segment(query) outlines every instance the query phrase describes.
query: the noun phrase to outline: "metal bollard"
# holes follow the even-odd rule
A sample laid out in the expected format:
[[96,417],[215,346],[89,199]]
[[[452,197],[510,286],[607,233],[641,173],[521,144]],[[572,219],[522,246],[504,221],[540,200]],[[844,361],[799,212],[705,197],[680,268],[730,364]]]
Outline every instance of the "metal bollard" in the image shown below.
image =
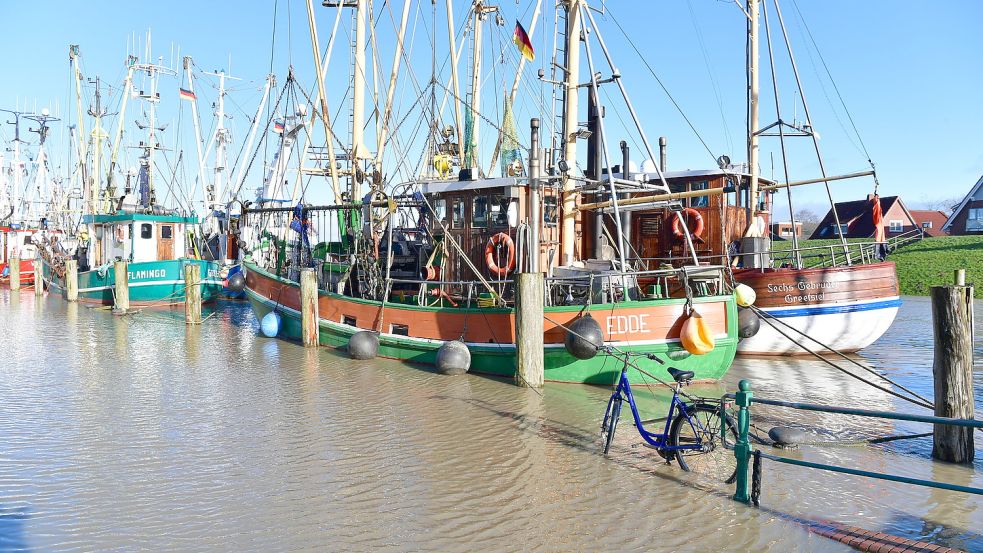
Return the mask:
[[749,409],[753,397],[750,380],[741,380],[739,384],[739,390],[735,395],[736,403],[739,408],[737,421],[738,431],[738,440],[735,446],[735,454],[737,462],[737,472],[735,500],[746,504],[750,503],[748,471],[749,460],[751,455],[751,446],[748,438],[750,423],[750,414]]

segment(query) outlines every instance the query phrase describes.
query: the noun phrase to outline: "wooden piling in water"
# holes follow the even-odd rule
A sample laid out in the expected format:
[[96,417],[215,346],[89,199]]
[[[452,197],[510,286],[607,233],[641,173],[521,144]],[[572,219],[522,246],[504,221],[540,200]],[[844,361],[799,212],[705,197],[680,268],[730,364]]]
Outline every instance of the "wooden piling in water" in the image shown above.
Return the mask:
[[34,278],[35,296],[43,296],[44,290],[44,283],[42,271],[42,262],[40,257],[36,257],[33,264],[34,274]]
[[185,303],[185,316],[186,324],[200,324],[202,321],[202,307],[200,277],[200,269],[198,265],[191,263],[184,265]]
[[72,302],[78,302],[78,262],[74,259],[69,259],[65,261],[65,296],[67,301]]
[[[973,378],[973,286],[965,286],[965,272],[961,270],[955,273],[955,285],[931,287],[931,294],[935,345],[933,367],[935,416],[969,419],[974,418]],[[974,456],[974,432],[973,428],[944,425],[935,425],[933,440],[933,457],[939,460],[958,463],[972,463]]]
[[114,292],[114,312],[124,313],[129,310],[128,270],[128,262],[119,260],[114,262],[114,277],[115,281]]
[[20,262],[19,253],[15,252],[9,259],[8,270],[9,268],[9,287],[11,291],[18,291],[20,288]]
[[319,343],[319,336],[318,285],[316,271],[312,268],[305,268],[300,271],[301,317],[302,326],[301,330],[303,346],[308,347],[317,347]]
[[542,388],[544,383],[544,325],[543,321],[544,305],[544,274],[537,273],[516,273],[516,298],[515,321],[517,370],[515,380],[517,386],[523,387]]

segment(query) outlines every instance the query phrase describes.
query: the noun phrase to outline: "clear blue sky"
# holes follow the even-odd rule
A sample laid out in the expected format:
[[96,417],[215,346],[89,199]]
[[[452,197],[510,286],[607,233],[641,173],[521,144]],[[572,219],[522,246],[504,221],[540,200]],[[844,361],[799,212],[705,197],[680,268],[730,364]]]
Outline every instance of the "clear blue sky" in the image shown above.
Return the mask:
[[[983,3],[971,0],[932,3],[905,1],[784,0],[782,6],[829,172],[834,174],[866,169],[866,160],[798,16],[801,11],[877,167],[884,195],[900,194],[912,206],[935,199],[961,197],[983,173],[983,36],[977,26],[983,19]],[[272,63],[281,85],[291,61],[305,89],[311,91],[313,69],[304,2],[125,2],[112,0],[93,2],[0,2],[0,19],[6,23],[0,38],[1,109],[49,107],[65,117],[70,95],[68,44],[80,44],[86,76],[98,76],[118,87],[122,80],[128,37],[153,29],[154,54],[171,58],[171,49],[192,57],[205,70],[225,68],[231,55],[233,74],[243,78],[230,96],[236,151],[260,96],[259,88]],[[670,169],[694,169],[712,166],[712,161],[615,24],[620,23],[714,152],[744,161],[744,18],[732,1],[720,0],[637,1],[608,0],[609,14],[596,16],[652,143],[660,135],[668,136]],[[504,67],[515,60],[509,39],[516,17],[529,27],[532,1],[501,0],[505,26],[487,36],[489,49],[500,48],[508,55],[485,62],[486,106],[500,97]],[[538,54],[516,106],[519,134],[525,138],[529,116],[542,115],[537,94],[546,90],[534,81],[535,70],[548,64],[553,17],[547,13],[532,37]],[[430,33],[430,2],[422,2],[411,18],[416,77],[424,82],[429,79],[431,33],[438,44],[438,65],[446,56],[446,33],[442,7],[438,12],[438,30]],[[186,118],[177,125],[177,77],[162,84],[165,118],[173,122],[166,134],[178,134],[192,158],[191,128]],[[401,0],[391,7],[378,0],[381,73],[388,72],[393,44],[390,8],[398,15]],[[337,43],[329,83],[334,110],[347,86],[347,37]],[[810,178],[818,173],[805,139],[794,139],[790,164],[792,180]],[[778,64],[780,93],[786,120],[803,113],[785,61]],[[607,123],[614,157],[616,140],[624,136],[638,145],[619,119],[627,117],[610,86]],[[833,184],[834,199],[855,199],[873,191],[869,178]],[[825,192],[821,186],[796,190],[795,205],[825,212]],[[327,44],[335,12],[316,3],[322,48]],[[767,64],[763,76],[762,123],[775,120]],[[204,78],[199,84],[203,125],[208,132],[212,91]],[[397,93],[404,106],[414,96],[409,78],[402,77]],[[65,136],[54,135],[51,149],[56,161],[65,157]],[[771,175],[771,154],[778,142],[770,139],[762,156],[763,173]],[[470,2],[455,0],[458,25]],[[5,124],[0,140],[10,140],[13,130]],[[773,38],[782,40],[772,12]],[[276,7],[276,45],[271,42]],[[775,176],[781,178],[780,162],[776,154]],[[775,43],[775,55],[782,56],[783,45]],[[396,117],[412,116],[407,106]],[[193,177],[193,163],[185,171]]]

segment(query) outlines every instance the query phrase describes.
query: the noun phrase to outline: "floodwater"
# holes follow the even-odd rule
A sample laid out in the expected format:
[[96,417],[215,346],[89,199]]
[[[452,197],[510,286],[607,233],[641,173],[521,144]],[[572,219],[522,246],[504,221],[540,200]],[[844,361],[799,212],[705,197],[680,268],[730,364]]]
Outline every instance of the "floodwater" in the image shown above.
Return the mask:
[[[221,303],[201,327],[185,327],[180,310],[147,311],[127,317],[3,288],[0,299],[0,550],[218,550],[241,551],[343,550],[450,551],[849,551],[846,547],[808,531],[812,524],[831,521],[968,550],[983,551],[983,498],[764,462],[760,508],[732,502],[733,487],[706,481],[661,462],[654,452],[639,445],[632,426],[624,419],[610,456],[600,455],[599,424],[609,391],[601,387],[548,384],[542,394],[478,375],[449,377],[391,360],[358,362],[329,349],[306,350],[297,344],[261,337],[247,303]],[[805,413],[755,406],[752,421],[764,430],[776,424],[794,424],[840,446],[807,446],[779,454],[966,485],[983,486],[983,455],[978,444],[975,468],[931,462],[931,438],[868,447],[843,445],[863,438],[924,432],[926,425]],[[759,396],[881,409],[920,411],[814,361],[785,359],[739,360],[722,384],[691,387],[691,392],[718,396],[748,377]],[[932,395],[930,311],[926,300],[908,297],[892,332],[859,359],[924,394]],[[636,390],[643,409],[653,417],[662,415],[668,395],[662,388]],[[983,367],[976,372],[977,408],[982,411]]]

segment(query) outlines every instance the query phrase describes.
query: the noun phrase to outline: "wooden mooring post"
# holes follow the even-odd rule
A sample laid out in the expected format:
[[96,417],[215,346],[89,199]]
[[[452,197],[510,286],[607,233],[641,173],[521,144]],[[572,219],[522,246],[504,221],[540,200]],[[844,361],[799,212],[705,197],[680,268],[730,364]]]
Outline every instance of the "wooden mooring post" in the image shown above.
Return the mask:
[[36,257],[33,264],[34,277],[35,296],[43,296],[44,290],[44,284],[42,268],[43,267],[41,257]]
[[542,388],[544,383],[544,277],[543,273],[516,273],[516,299],[515,320],[517,369],[515,380],[516,385],[523,387]]
[[8,267],[9,271],[9,287],[11,291],[18,291],[21,285],[20,278],[20,260],[19,253],[15,252],[9,259]]
[[303,346],[308,347],[317,347],[319,343],[319,334],[318,285],[317,276],[314,268],[303,268],[300,272],[301,318],[302,327],[301,331]]
[[[955,272],[955,285],[931,287],[931,294],[935,345],[933,367],[935,416],[966,419],[974,419],[973,374],[973,307],[974,287],[965,285],[965,271],[961,269]],[[974,459],[974,432],[973,428],[945,425],[934,425],[933,457],[939,460],[958,463],[971,463]]]
[[199,266],[193,263],[189,263],[184,266],[185,300],[185,316],[186,324],[200,324],[202,321],[202,298],[200,280],[200,270]]
[[78,262],[74,259],[67,259],[65,262],[65,297],[68,302],[78,302]]
[[114,312],[122,314],[128,312],[130,304],[129,300],[128,277],[128,262],[119,260],[114,262],[114,278],[115,282],[114,289]]

